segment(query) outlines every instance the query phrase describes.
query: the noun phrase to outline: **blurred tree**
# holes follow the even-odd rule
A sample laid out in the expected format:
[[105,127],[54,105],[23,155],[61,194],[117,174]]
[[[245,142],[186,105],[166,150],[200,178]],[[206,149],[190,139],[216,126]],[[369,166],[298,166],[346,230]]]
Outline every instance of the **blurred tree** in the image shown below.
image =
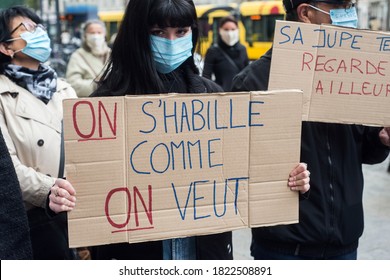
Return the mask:
[[0,9],[7,8],[11,6],[17,5],[21,5],[25,3],[25,0],[1,0],[0,3]]
[[40,0],[1,0],[0,3],[0,9],[5,8],[16,5],[26,5],[31,8],[35,10],[39,9]]
[[39,6],[40,4],[40,0],[26,0],[24,1],[27,6],[37,11],[37,10],[41,8]]

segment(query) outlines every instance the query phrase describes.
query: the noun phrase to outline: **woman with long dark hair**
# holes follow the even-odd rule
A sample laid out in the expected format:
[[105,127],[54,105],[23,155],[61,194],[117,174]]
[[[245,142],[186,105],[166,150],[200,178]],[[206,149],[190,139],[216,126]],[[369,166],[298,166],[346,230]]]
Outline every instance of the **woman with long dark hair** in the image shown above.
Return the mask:
[[[196,10],[192,0],[131,0],[128,5],[120,28],[112,49],[112,53],[108,65],[99,82],[99,87],[91,96],[96,97],[134,95],[162,93],[202,93],[223,92],[222,88],[213,82],[200,76],[193,57],[198,37],[198,28]],[[92,247],[92,259],[213,259],[228,260],[233,258],[232,237],[231,231],[217,234],[132,244],[124,243]],[[292,190],[304,192],[309,189],[309,175],[305,164],[299,164],[291,174],[291,183]]]

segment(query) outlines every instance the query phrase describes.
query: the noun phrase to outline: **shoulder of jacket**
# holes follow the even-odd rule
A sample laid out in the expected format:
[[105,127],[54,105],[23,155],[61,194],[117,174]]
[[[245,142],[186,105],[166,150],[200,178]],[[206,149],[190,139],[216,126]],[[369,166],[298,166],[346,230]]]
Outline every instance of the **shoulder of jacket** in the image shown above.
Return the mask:
[[71,85],[64,79],[62,78],[58,78],[57,81],[57,88],[56,92],[61,92],[74,93],[74,96],[77,97],[77,95],[75,91]]
[[84,48],[80,47],[81,48],[76,49],[72,55],[71,54],[71,58],[78,59],[80,59],[80,57],[85,57],[83,56],[88,55],[88,53]]
[[218,84],[211,80],[200,76],[200,77],[206,88],[208,93],[217,92],[224,92],[224,90]]
[[213,44],[208,48],[208,52],[216,52],[220,50],[220,48],[217,44]]
[[0,94],[7,92],[17,92],[19,91],[18,86],[14,83],[7,77],[5,75],[1,74],[0,77]]

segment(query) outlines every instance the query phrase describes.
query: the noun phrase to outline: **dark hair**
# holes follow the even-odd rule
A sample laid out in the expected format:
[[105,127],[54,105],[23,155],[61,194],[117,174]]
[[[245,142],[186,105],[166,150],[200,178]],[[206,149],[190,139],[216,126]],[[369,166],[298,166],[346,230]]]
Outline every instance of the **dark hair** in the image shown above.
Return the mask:
[[287,21],[298,21],[298,14],[296,9],[293,9],[288,12],[286,12],[285,19]]
[[300,5],[304,3],[311,3],[322,2],[334,4],[342,4],[346,2],[350,2],[350,0],[283,0],[283,4],[286,14],[286,20],[291,21],[298,21],[297,8]]
[[[197,22],[197,18],[195,6],[192,0],[132,0],[128,3],[123,20],[112,48],[112,53],[107,66],[99,82],[99,87],[93,95],[111,95],[118,96],[128,94],[151,93],[158,93],[163,91],[163,84],[159,75],[156,69],[151,50],[150,35],[150,28],[156,25],[160,27],[180,27],[191,26],[193,45],[192,54],[195,50],[199,32]],[[197,73],[199,73],[192,59],[190,67]]]
[[[34,11],[29,8],[25,6],[14,6],[0,11],[0,43],[4,43],[11,38],[10,30],[10,26],[12,19],[19,16],[24,17],[31,19],[34,23],[39,24],[43,22],[38,15]],[[0,53],[0,74],[2,74],[4,70],[4,65],[11,61],[10,57]]]
[[219,20],[219,25],[220,29],[226,22],[231,22],[235,23],[236,26],[238,26],[238,22],[235,17],[234,17],[230,15],[225,17],[224,17]]

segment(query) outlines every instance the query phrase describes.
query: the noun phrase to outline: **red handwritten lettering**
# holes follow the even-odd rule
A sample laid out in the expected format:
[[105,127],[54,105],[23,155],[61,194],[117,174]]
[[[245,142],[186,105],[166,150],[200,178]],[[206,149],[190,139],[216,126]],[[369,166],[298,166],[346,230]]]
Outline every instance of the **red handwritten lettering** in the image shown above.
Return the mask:
[[[310,64],[313,60],[314,58],[312,54],[310,53],[305,52],[303,55],[302,67],[301,70],[304,71],[304,69],[305,66],[309,69],[307,70],[311,70]],[[306,59],[307,57],[307,61]]]
[[338,58],[330,57],[325,56],[327,55],[314,55],[307,52],[303,52],[302,58],[301,71],[308,71],[323,72],[339,74],[343,74],[348,73],[352,74],[369,75],[375,75],[386,76],[386,70],[385,65],[389,61],[376,61],[374,62],[367,59],[363,60],[358,58],[352,58],[347,60]]
[[138,188],[134,187],[133,190],[134,194],[135,214],[136,225],[138,228],[139,224],[138,213],[137,201],[137,197],[139,198],[143,206],[148,219],[150,224],[152,225],[153,224],[152,209],[152,189],[151,185],[148,186],[149,202],[149,210],[146,206],[146,204],[140,192],[139,192]]
[[104,105],[101,101],[98,102],[99,114],[99,137],[102,137],[102,111],[104,111],[107,121],[111,130],[112,134],[116,136],[117,122],[117,103],[115,103],[114,110],[114,115],[113,120],[114,118],[114,123],[113,125],[109,117],[106,109]]
[[[370,95],[374,97],[382,96],[386,97],[390,96],[390,84],[378,83],[373,83],[365,81],[359,82],[361,81],[336,81],[318,80],[316,82],[315,93],[323,95],[328,94],[330,95],[334,93],[342,95],[363,95],[367,96]],[[333,92],[333,87],[335,89]]]
[[[117,103],[114,104],[113,115],[110,119],[110,117],[105,106],[102,101],[98,101],[97,109],[95,109],[93,104],[91,101],[84,100],[74,103],[72,114],[73,118],[73,125],[75,130],[77,134],[81,139],[77,140],[80,141],[101,140],[116,139],[117,127]],[[108,130],[103,130],[103,113],[107,124],[108,124],[111,134],[103,137],[103,131],[108,132]],[[98,123],[98,137],[94,137],[96,130],[96,126]],[[86,130],[88,129],[88,132],[82,131],[81,126],[81,122],[83,125],[83,129]],[[98,121],[96,121],[96,110],[98,117]],[[77,114],[80,110],[83,114]],[[89,123],[85,120],[90,120],[90,123]],[[90,127],[86,127],[86,126],[90,124]],[[90,115],[85,115],[90,112]],[[87,105],[87,108],[84,106]]]
[[[79,101],[74,104],[72,113],[73,119],[73,124],[77,134],[82,138],[90,138],[94,133],[96,125],[95,116],[95,112],[94,112],[92,103],[88,101]],[[84,134],[81,132],[78,124],[77,111],[78,106],[83,105],[81,104],[85,104],[89,106],[90,108],[92,123],[92,125],[91,130],[89,134]]]
[[[129,190],[126,188],[115,188],[109,192],[106,198],[105,207],[105,214],[108,221],[112,226],[118,228],[122,228],[126,226],[129,222],[131,214],[131,196]],[[109,211],[109,203],[113,195],[118,192],[125,192],[125,193],[127,197],[128,204],[127,215],[126,221],[124,223],[120,224],[115,223],[111,218]]]
[[[111,233],[140,230],[150,229],[154,228],[153,223],[152,193],[152,187],[150,184],[148,187],[148,203],[145,202],[145,200],[138,187],[134,186],[133,189],[133,196],[128,188],[124,187],[112,189],[107,195],[104,208],[107,220],[112,227],[120,229],[121,230],[115,230]],[[124,222],[122,223],[115,222],[112,218],[109,211],[110,207],[110,202],[114,194],[121,194],[126,196],[127,208],[126,206],[127,212],[123,214],[125,214],[126,218]],[[147,217],[148,222],[149,224],[141,226],[139,218],[139,213],[144,213]],[[135,228],[127,228],[131,221],[131,214],[134,213],[135,221]],[[140,201],[143,207],[143,211],[140,211],[138,207],[137,201]],[[134,205],[134,208],[131,206]]]

